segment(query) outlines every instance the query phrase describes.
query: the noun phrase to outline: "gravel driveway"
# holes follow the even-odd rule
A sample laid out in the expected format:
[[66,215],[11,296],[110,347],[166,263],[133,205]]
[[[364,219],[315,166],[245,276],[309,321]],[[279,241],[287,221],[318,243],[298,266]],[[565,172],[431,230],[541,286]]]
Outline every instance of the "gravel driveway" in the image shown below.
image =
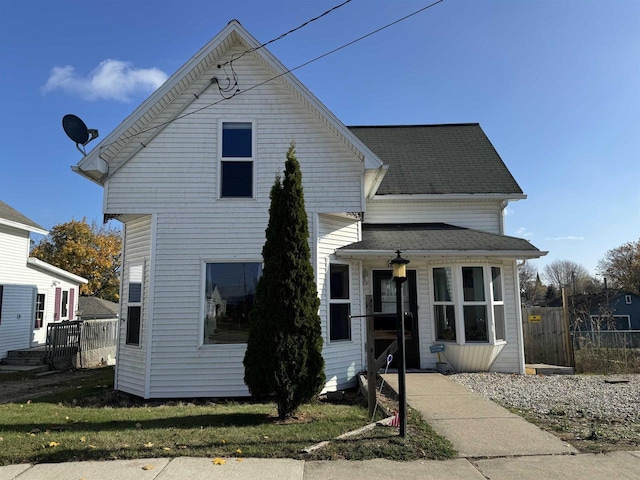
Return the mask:
[[484,373],[450,375],[451,379],[508,408],[515,410],[529,420],[563,439],[582,451],[595,452],[618,450],[637,450],[640,446],[640,375],[618,375],[614,376],[592,375],[555,375],[549,376]]

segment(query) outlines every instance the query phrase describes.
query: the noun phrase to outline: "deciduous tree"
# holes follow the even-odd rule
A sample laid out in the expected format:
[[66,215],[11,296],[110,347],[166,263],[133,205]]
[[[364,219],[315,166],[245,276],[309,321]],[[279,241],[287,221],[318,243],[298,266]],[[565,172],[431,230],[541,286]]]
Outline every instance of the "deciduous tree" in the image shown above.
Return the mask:
[[108,300],[117,302],[119,297],[119,281],[121,246],[121,234],[119,230],[102,226],[98,226],[95,222],[90,225],[83,218],[82,221],[73,220],[54,226],[50,231],[48,236],[43,239],[33,247],[31,255],[64,270],[87,279],[89,284],[80,286],[80,295],[91,295]]
[[275,394],[279,418],[284,419],[290,416],[301,404],[310,400],[319,393],[325,382],[321,327],[318,311],[320,304],[310,258],[308,222],[305,208],[300,167],[295,155],[295,148],[292,143],[287,153],[284,178],[277,178],[272,188],[269,222],[266,231],[266,242],[263,248],[264,267],[262,275],[258,282],[255,301],[251,316],[251,324],[247,348],[244,360],[245,372],[244,380],[252,394],[257,397]]
[[575,262],[567,260],[556,260],[546,265],[544,269],[544,275],[548,283],[554,286],[559,293],[563,287],[568,289],[568,294],[582,293],[589,283],[591,278],[586,268]]
[[608,285],[615,288],[640,294],[640,239],[635,242],[628,242],[607,252],[604,257],[598,263],[598,272],[603,276],[607,278]]

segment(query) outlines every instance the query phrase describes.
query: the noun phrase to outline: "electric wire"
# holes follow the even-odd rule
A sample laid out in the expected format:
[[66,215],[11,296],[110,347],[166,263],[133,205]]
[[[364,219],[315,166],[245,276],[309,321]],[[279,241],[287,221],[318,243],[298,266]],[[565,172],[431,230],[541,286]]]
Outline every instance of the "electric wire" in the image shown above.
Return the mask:
[[[391,27],[431,8],[445,1],[446,0],[438,0],[430,4],[359,37],[349,42],[331,50],[313,58],[312,59],[297,66],[287,70],[264,81],[242,90],[238,90],[228,97],[223,95],[221,99],[215,102],[208,104],[172,119],[139,131],[129,136],[121,137],[114,141],[108,144],[100,146],[100,151],[117,143],[129,141],[137,136],[162,127],[210,108],[241,94],[245,93],[311,64],[321,59],[333,54],[384,30]],[[265,45],[276,40],[276,39],[264,44]],[[262,47],[255,47],[256,50]]]

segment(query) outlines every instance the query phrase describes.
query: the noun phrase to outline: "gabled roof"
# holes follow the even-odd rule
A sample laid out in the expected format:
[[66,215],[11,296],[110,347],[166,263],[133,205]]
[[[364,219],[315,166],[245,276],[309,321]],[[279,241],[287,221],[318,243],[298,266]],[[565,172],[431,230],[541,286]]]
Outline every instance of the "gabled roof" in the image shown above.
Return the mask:
[[78,308],[81,312],[81,316],[83,319],[94,318],[109,318],[107,317],[115,318],[119,316],[119,304],[114,302],[92,296],[80,296],[78,299]]
[[15,228],[45,235],[48,233],[45,229],[16,210],[4,202],[0,200],[0,224],[11,226]]
[[524,198],[522,191],[478,123],[468,124],[389,126],[353,126],[348,128],[374,151],[389,168],[375,195],[418,194],[471,194],[498,195],[513,199]]
[[[243,49],[255,49],[250,53],[272,76],[296,98],[358,157],[365,165],[365,169],[379,169],[383,165],[379,158],[339,121],[291,72],[265,48],[260,48],[260,43],[243,28],[237,20],[231,20],[228,25],[178,70],[112,132],[108,135],[83,158],[73,170],[91,180],[103,185],[108,175],[112,174],[164,129],[167,124],[174,120],[205,90],[212,85],[212,75],[207,71],[219,63],[224,54],[235,44],[240,44]],[[254,85],[241,85],[245,90]]]
[[548,252],[542,252],[526,240],[514,237],[495,234],[441,223],[424,223],[422,224],[362,224],[362,240],[336,250],[336,254],[340,257],[368,257],[382,255],[392,257],[392,253],[399,249],[405,256],[418,255],[445,255],[488,256],[520,258],[538,258]]

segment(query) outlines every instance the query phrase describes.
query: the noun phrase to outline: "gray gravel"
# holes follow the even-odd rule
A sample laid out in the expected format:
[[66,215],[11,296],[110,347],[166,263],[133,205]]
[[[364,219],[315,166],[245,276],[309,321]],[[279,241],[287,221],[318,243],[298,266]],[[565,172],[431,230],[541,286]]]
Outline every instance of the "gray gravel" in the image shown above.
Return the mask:
[[[603,422],[623,422],[627,424],[640,424],[640,375],[619,375],[613,376],[591,375],[554,375],[550,376],[518,375],[491,373],[475,373],[473,374],[456,374],[449,377],[457,382],[486,397],[502,405],[533,412],[538,414],[588,419]],[[613,380],[628,380],[628,383],[606,383],[606,379]]]

